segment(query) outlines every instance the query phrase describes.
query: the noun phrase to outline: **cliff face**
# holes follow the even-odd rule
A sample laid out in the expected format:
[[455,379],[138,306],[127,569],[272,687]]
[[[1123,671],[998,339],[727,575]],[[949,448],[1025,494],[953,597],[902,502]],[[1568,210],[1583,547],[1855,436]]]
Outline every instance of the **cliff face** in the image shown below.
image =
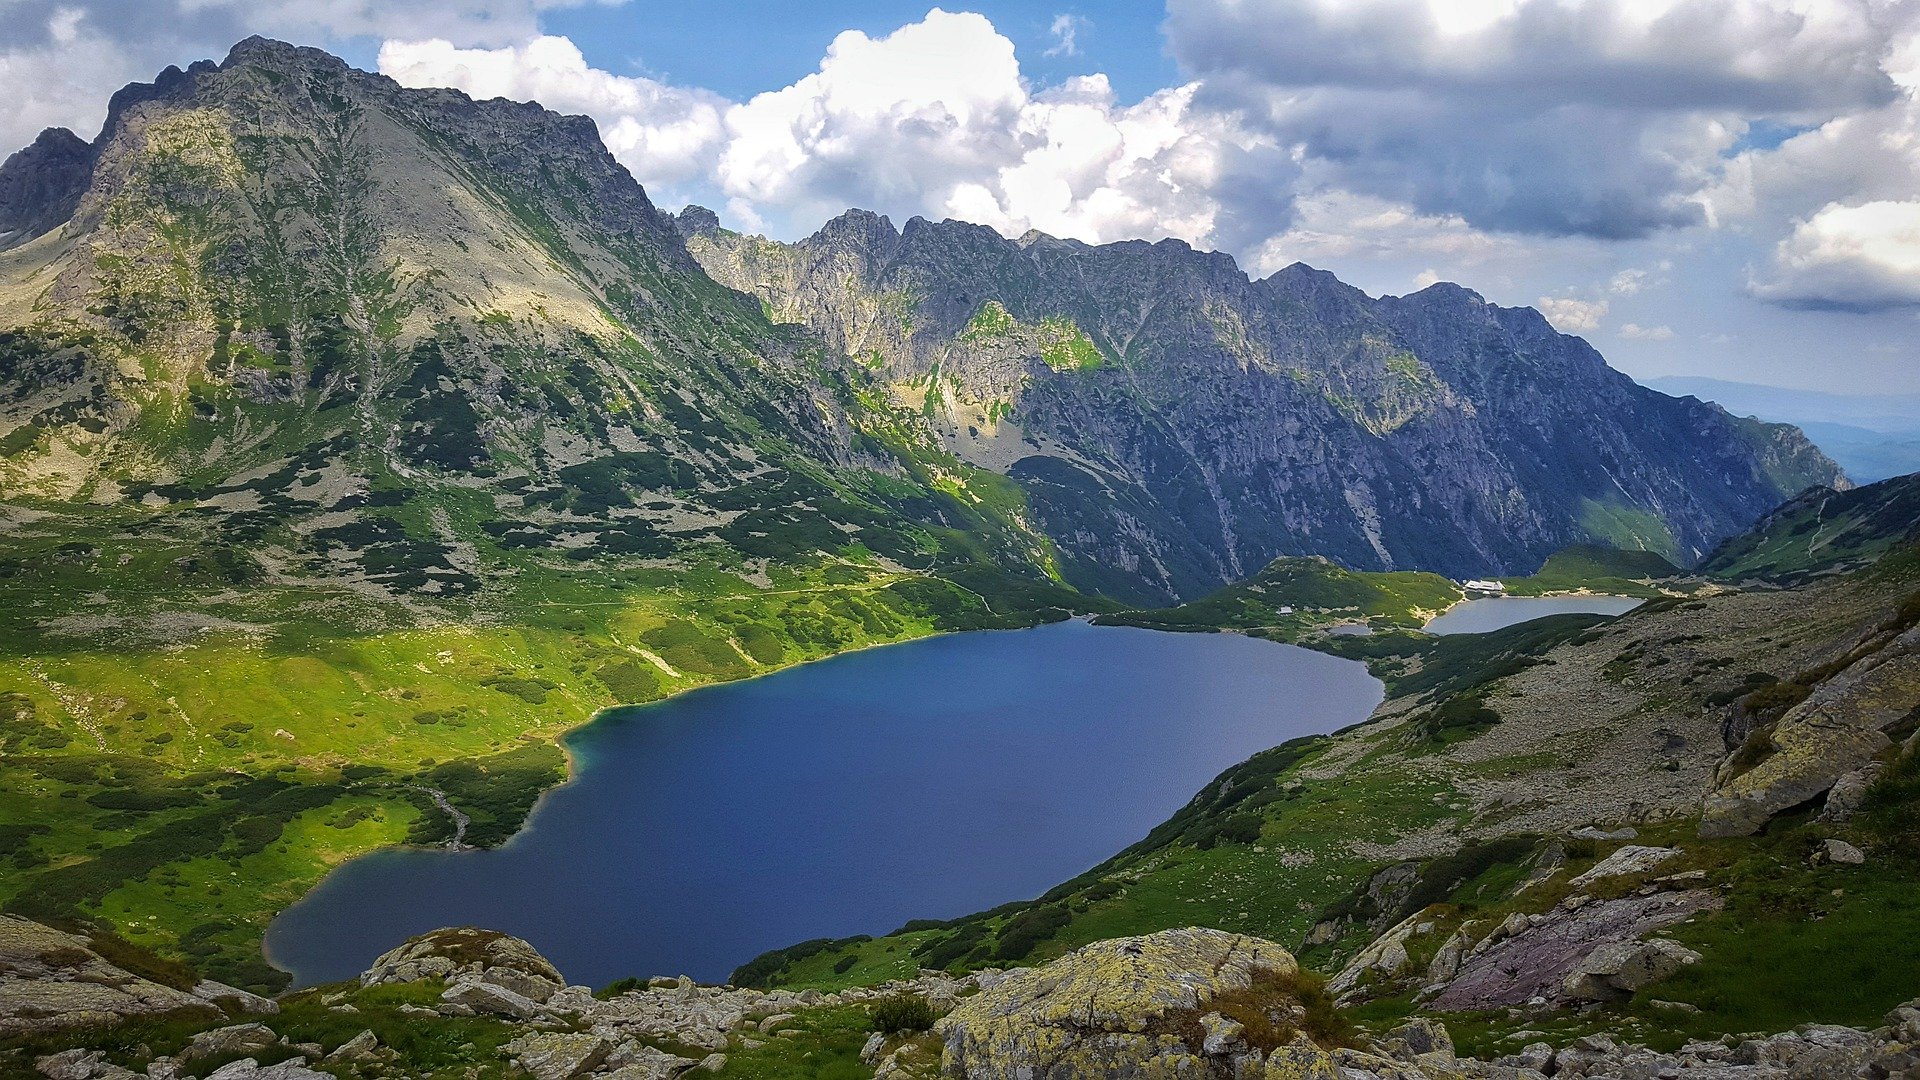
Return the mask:
[[955,453],[1018,480],[1076,583],[1144,602],[1192,595],[1288,554],[1324,554],[1361,569],[1424,568],[1456,575],[1531,571],[1554,549],[1593,539],[1691,561],[1796,490],[1838,480],[1838,470],[1794,429],[1737,419],[1713,406],[1650,392],[1610,368],[1585,341],[1556,333],[1535,310],[1498,308],[1458,285],[1440,284],[1410,296],[1374,299],[1304,264],[1252,281],[1227,257],[1172,241],[1091,246],[1034,234],[1012,242],[981,226],[911,220],[902,231],[872,213],[852,211],[791,246],[729,232],[695,207],[678,220],[694,255],[716,279],[759,297],[773,318],[808,325],[929,416]]

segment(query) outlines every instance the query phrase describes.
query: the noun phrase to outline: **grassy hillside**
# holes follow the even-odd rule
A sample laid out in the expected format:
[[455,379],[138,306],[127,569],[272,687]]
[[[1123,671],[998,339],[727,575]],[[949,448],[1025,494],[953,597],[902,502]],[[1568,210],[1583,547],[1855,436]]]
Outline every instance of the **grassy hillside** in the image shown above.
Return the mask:
[[1275,560],[1254,577],[1175,608],[1128,611],[1100,616],[1099,623],[1171,630],[1236,629],[1289,641],[1341,624],[1365,624],[1380,627],[1417,627],[1464,596],[1457,584],[1439,575],[1420,572],[1354,572],[1322,558],[1284,558]]
[[1537,572],[1527,577],[1502,579],[1509,595],[1540,595],[1571,592],[1587,592],[1646,597],[1662,596],[1680,587],[1683,571],[1658,552],[1645,550],[1625,550],[1594,545],[1575,545],[1551,555]]
[[1756,580],[1786,583],[1839,568],[1864,565],[1920,535],[1920,473],[1841,492],[1823,488],[1811,490],[1781,506],[1746,533],[1727,541],[1700,563],[1699,572],[1724,581]]

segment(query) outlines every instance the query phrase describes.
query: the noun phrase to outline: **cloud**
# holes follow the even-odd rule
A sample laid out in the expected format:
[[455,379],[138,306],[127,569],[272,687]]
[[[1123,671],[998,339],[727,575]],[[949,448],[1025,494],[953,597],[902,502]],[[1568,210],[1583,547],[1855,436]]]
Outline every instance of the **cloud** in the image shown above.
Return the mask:
[[1048,30],[1055,43],[1042,54],[1049,57],[1063,56],[1070,57],[1079,55],[1078,38],[1079,33],[1090,25],[1088,20],[1076,14],[1064,13],[1055,16]]
[[1855,206],[1829,204],[1795,227],[1775,248],[1769,265],[1754,277],[1749,288],[1757,297],[1788,306],[1868,311],[1920,306],[1920,201],[1874,201]]
[[1665,325],[1645,327],[1630,322],[1622,325],[1618,330],[1619,336],[1626,339],[1652,341],[1668,341],[1674,337],[1674,332]]
[[1556,329],[1569,334],[1583,334],[1597,331],[1610,306],[1606,300],[1589,301],[1570,297],[1541,297],[1535,305]]
[[477,98],[503,97],[539,102],[550,109],[599,117],[603,142],[645,185],[665,189],[707,177],[716,166],[725,136],[723,116],[732,103],[712,92],[674,87],[651,79],[616,75],[589,67],[576,45],[564,37],[540,36],[526,44],[495,49],[459,49],[446,40],[387,41],[379,52],[380,71],[407,86],[455,86]]
[[380,50],[380,70],[407,85],[451,85],[474,95],[513,97],[595,117],[614,155],[667,202],[703,180],[737,223],[787,233],[808,230],[852,205],[897,216],[955,217],[992,226],[1014,236],[1033,228],[1093,242],[1173,236],[1216,246],[1250,246],[1289,221],[1292,168],[1284,152],[1222,115],[1194,108],[1195,87],[1173,87],[1123,107],[1104,76],[1084,76],[1036,93],[1022,76],[1012,43],[980,15],[937,10],[880,38],[850,30],[835,38],[814,73],[736,105],[710,93],[592,69],[572,43],[556,36],[498,49],[457,49],[445,41],[389,42]]
[[1630,268],[1619,272],[1608,282],[1608,291],[1616,295],[1627,296],[1635,295],[1645,287],[1648,273],[1645,269]]
[[1707,222],[1700,192],[1719,182],[1723,162],[1754,117],[1787,117],[1814,124],[1897,100],[1899,87],[1878,61],[1889,51],[1893,22],[1882,0],[1355,0],[1171,0],[1167,30],[1173,53],[1206,87],[1203,104],[1238,110],[1280,142],[1333,167],[1343,188],[1408,203],[1423,214],[1457,214],[1477,228],[1624,239]]

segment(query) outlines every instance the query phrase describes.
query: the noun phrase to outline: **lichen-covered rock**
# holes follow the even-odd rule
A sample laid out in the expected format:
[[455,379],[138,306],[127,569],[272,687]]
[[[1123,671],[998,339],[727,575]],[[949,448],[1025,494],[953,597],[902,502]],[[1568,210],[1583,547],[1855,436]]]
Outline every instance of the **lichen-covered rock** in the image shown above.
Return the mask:
[[1776,813],[1806,803],[1833,788],[1841,779],[1869,766],[1878,755],[1895,745],[1887,732],[1909,716],[1920,697],[1920,627],[1914,627],[1867,653],[1838,674],[1819,684],[1805,701],[1787,711],[1774,725],[1752,732],[1746,743],[1725,762],[1704,802],[1699,834],[1708,837],[1745,836],[1759,831]]
[[[1013,973],[993,988],[964,1000],[935,1027],[945,1044],[943,1072],[970,1080],[1008,1080],[1233,1075],[1249,1066],[1258,1069],[1263,1048],[1250,1047],[1218,1017],[1210,1030],[1201,1020],[1225,999],[1242,1006],[1260,1012],[1268,1030],[1285,1030],[1299,1015],[1291,989],[1300,969],[1289,952],[1269,941],[1207,929],[1189,928],[1096,943],[1036,969]],[[1208,1057],[1208,1038],[1213,1035],[1220,1054]]]
[[506,1045],[502,1052],[536,1080],[570,1080],[590,1073],[605,1061],[612,1047],[604,1037],[590,1033],[566,1033],[540,1032],[522,1036]]
[[539,1003],[504,988],[481,982],[457,982],[442,993],[442,1000],[450,1005],[463,1007],[477,1013],[529,1020],[539,1018],[544,1011]]
[[439,929],[413,938],[377,958],[360,977],[361,986],[439,980],[454,983],[486,983],[535,1002],[543,1002],[567,985],[558,970],[526,941],[500,932],[470,927]]
[[186,991],[141,978],[101,958],[84,938],[14,916],[0,914],[0,1035],[109,1023],[130,1017],[193,1010],[217,1016],[214,1006]]
[[1410,958],[1405,943],[1417,933],[1421,923],[1421,913],[1415,913],[1382,934],[1353,957],[1349,962],[1329,983],[1329,990],[1343,998],[1359,987],[1361,983],[1370,973],[1389,977],[1399,973],[1407,966]]
[[212,1057],[224,1057],[236,1054],[249,1054],[263,1051],[278,1044],[279,1035],[258,1022],[223,1027],[195,1034],[181,1055],[181,1059],[189,1061]]

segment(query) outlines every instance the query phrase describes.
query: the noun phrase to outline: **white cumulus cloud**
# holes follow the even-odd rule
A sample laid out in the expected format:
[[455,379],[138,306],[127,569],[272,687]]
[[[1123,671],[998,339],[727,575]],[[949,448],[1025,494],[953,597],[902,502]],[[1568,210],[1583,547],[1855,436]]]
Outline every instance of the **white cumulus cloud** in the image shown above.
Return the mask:
[[454,86],[481,100],[494,97],[536,101],[553,110],[597,117],[608,149],[645,185],[667,188],[707,176],[715,167],[724,139],[724,112],[732,106],[724,97],[703,90],[679,88],[646,78],[616,75],[590,67],[576,45],[565,37],[540,36],[524,45],[492,49],[461,49],[442,39],[385,42],[379,53],[379,70],[406,86]]
[[1611,307],[1606,300],[1586,300],[1570,297],[1541,297],[1535,305],[1555,328],[1564,333],[1573,334],[1590,333],[1597,330]]
[[645,183],[675,185],[706,176],[732,216],[753,228],[772,221],[810,227],[852,205],[905,216],[954,217],[990,225],[1014,236],[1031,228],[1094,242],[1171,236],[1223,246],[1264,237],[1287,218],[1288,160],[1268,140],[1241,129],[1230,116],[1195,108],[1193,85],[1168,88],[1132,105],[1121,105],[1104,75],[1085,76],[1036,92],[1023,77],[1012,44],[981,15],[937,10],[880,38],[850,30],[835,38],[815,73],[736,105],[708,93],[592,69],[571,42],[552,36],[501,49],[455,49],[445,41],[389,42],[380,53],[381,71],[408,85],[451,85],[478,96],[510,96],[596,117],[614,154]]
[[1760,297],[1787,305],[1862,310],[1920,306],[1920,201],[1874,201],[1855,206],[1830,204],[1799,224],[1774,250],[1770,264],[1757,274],[1750,287]]

